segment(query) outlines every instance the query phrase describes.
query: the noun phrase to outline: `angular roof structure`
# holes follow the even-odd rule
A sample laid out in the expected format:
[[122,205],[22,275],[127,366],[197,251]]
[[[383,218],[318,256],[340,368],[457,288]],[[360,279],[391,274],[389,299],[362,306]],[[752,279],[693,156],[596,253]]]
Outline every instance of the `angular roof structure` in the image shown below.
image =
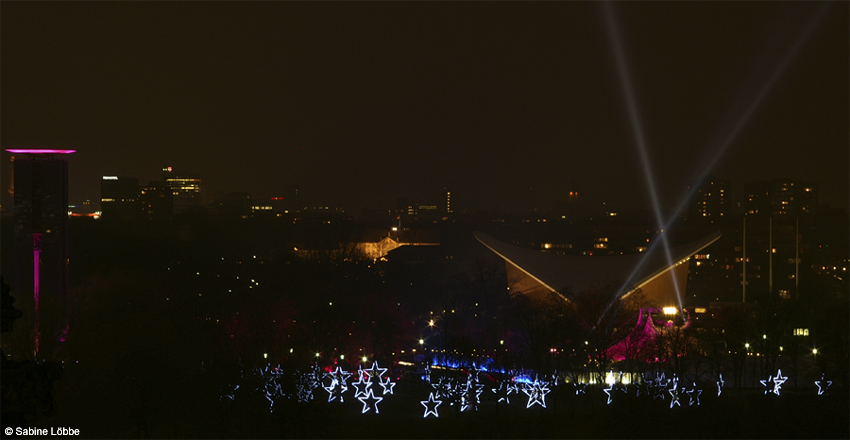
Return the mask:
[[[673,305],[670,289],[664,286],[665,282],[664,278],[677,277],[683,290],[686,279],[689,258],[719,239],[722,234],[718,231],[698,241],[670,248],[671,259],[668,260],[667,254],[660,246],[648,252],[628,255],[604,256],[575,256],[547,253],[521,247],[499,241],[488,235],[480,232],[474,232],[475,238],[485,246],[505,260],[510,272],[511,266],[533,281],[531,290],[535,289],[539,292],[577,293],[593,289],[610,282],[623,283],[622,296],[626,295],[638,288],[653,292],[650,299]],[[525,286],[530,285],[527,279]]]

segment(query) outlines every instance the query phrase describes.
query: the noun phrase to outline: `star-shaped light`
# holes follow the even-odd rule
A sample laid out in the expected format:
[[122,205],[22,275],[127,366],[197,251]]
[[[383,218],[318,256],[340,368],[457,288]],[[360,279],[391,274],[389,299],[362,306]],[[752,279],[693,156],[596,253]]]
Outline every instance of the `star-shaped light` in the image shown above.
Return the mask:
[[773,393],[778,396],[780,395],[780,391],[781,387],[785,382],[787,379],[787,377],[783,377],[781,373],[781,370],[778,370],[778,372],[777,376],[773,378],[774,386]]
[[587,383],[574,383],[575,391],[576,395],[582,394],[586,394]]
[[760,382],[762,386],[764,391],[764,395],[766,395],[773,392],[775,388],[775,384],[773,382],[773,376],[769,374],[769,378],[766,380],[760,380]]
[[306,373],[300,373],[298,376],[296,386],[296,394],[299,402],[307,402],[313,400],[313,390],[319,386],[318,378],[316,372],[310,372]]
[[496,394],[497,398],[497,403],[504,401],[509,404],[510,403],[509,398],[510,393],[511,395],[511,389],[506,381],[502,381],[497,388],[492,388],[492,391]]
[[725,383],[722,376],[722,372],[719,375],[719,380],[716,382],[717,386],[717,396],[719,397],[721,394]]
[[363,403],[363,408],[361,413],[367,413],[370,409],[374,409],[375,413],[378,414],[379,412],[377,404],[384,399],[381,397],[376,397],[373,392],[371,388],[369,388],[365,396],[361,396],[357,398]]
[[696,388],[696,384],[694,381],[692,389],[685,391],[689,396],[689,406],[693,406],[695,403],[698,407],[700,404],[699,398],[702,392],[703,391]]
[[436,399],[434,393],[430,393],[428,400],[419,402],[425,407],[425,412],[423,418],[427,418],[429,414],[432,414],[436,417],[440,417],[437,411],[437,407],[443,402]]
[[395,382],[391,382],[389,377],[387,377],[386,380],[381,382],[380,385],[382,386],[383,390],[383,395],[392,394],[393,394],[393,389],[396,384]]
[[236,385],[234,386],[228,386],[229,392],[221,395],[220,400],[227,398],[231,400],[235,400],[235,393],[240,387],[240,385]]
[[818,387],[818,395],[828,395],[828,391],[831,386],[833,382],[825,379],[825,374],[822,374],[821,380],[816,380],[815,383]]
[[603,390],[607,396],[607,400],[606,404],[610,404],[611,403],[613,399],[612,395],[614,390],[613,388],[613,384],[609,384],[609,387],[604,389]]
[[364,371],[369,377],[370,382],[376,383],[380,383],[385,372],[386,374],[387,368],[380,368],[377,362],[375,361],[370,369]]
[[356,381],[351,384],[355,389],[354,397],[358,398],[366,395],[372,384],[369,380],[363,380],[366,379],[363,375]]
[[451,388],[451,384],[446,381],[444,377],[440,377],[437,383],[431,383],[431,387],[435,390],[437,394],[437,398],[446,398],[450,393]]
[[665,374],[662,372],[653,382],[652,386],[654,393],[653,399],[659,399],[666,400],[667,391],[667,387],[670,381],[670,380],[665,378]]
[[681,391],[678,387],[674,387],[669,390],[669,392],[672,397],[670,405],[670,409],[671,408],[675,405],[681,406],[680,399]]
[[479,368],[473,361],[472,367],[470,371],[470,377],[473,381],[477,383],[479,380],[479,375],[482,370],[483,372],[483,369]]
[[323,386],[324,389],[329,393],[328,402],[331,402],[338,397],[340,402],[344,402],[343,393],[347,390],[347,386],[344,382],[340,382],[336,379],[331,379],[331,382],[329,386]]
[[613,389],[625,393],[627,393],[627,386],[622,381],[623,377],[623,373],[621,372],[620,371],[618,380],[613,385]]
[[465,387],[461,394],[461,411],[464,411],[470,407],[476,411],[479,409],[480,401],[480,395],[484,386],[484,385],[476,383],[470,380],[468,380]]
[[545,383],[541,384],[536,378],[534,383],[523,388],[523,392],[528,395],[529,399],[528,398],[527,408],[530,408],[532,405],[537,404],[541,405],[544,408],[546,408],[545,397],[550,391],[547,387]]

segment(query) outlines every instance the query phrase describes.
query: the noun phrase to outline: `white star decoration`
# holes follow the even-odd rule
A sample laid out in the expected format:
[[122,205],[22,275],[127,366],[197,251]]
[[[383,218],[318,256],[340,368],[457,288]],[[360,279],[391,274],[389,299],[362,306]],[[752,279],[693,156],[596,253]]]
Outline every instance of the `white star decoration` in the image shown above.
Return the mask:
[[373,366],[369,369],[364,371],[368,376],[370,382],[375,383],[380,383],[384,374],[385,374],[388,368],[380,368],[377,363],[378,362],[373,362]]
[[681,395],[681,391],[678,385],[678,379],[674,374],[673,383],[673,387],[668,392],[672,395],[670,406],[671,410],[674,405],[681,406],[680,399]]
[[527,408],[530,408],[532,405],[537,404],[541,405],[544,408],[546,408],[545,397],[550,391],[547,386],[545,382],[541,384],[536,378],[534,383],[523,388],[523,392],[528,395],[529,399],[528,398]]
[[430,393],[428,400],[419,402],[425,407],[425,412],[423,418],[427,418],[429,414],[432,414],[436,417],[440,417],[437,411],[437,407],[443,402],[435,399],[434,393]]
[[689,401],[689,406],[693,406],[695,403],[698,407],[700,404],[699,398],[702,392],[703,391],[696,388],[696,384],[694,381],[692,389],[686,391],[690,398]]
[[784,384],[787,379],[787,377],[783,377],[781,373],[781,370],[778,370],[778,372],[777,376],[773,378],[774,386],[773,393],[777,395],[778,396],[780,395],[780,391],[782,384]]
[[614,390],[613,388],[613,384],[609,384],[609,387],[604,389],[603,390],[607,396],[607,400],[606,404],[610,404],[613,400],[612,395]]
[[484,386],[475,382],[468,380],[466,386],[461,395],[461,411],[464,411],[470,407],[476,411],[479,409],[480,401],[480,395]]
[[718,398],[721,395],[723,387],[724,387],[725,383],[722,376],[722,372],[720,375],[719,373],[719,380],[716,382],[717,386],[717,394]]
[[815,383],[818,387],[818,395],[828,395],[828,391],[831,386],[833,382],[825,379],[825,374],[822,374],[821,380],[816,380]]
[[507,382],[502,381],[497,388],[492,388],[493,393],[495,393],[497,397],[497,403],[504,401],[509,404],[509,396],[513,391]]
[[374,409],[375,413],[378,414],[379,412],[377,404],[384,399],[381,397],[376,397],[373,393],[372,389],[370,388],[365,395],[357,398],[363,403],[363,408],[361,413],[367,413],[370,409]]
[[380,385],[382,386],[384,395],[391,394],[393,394],[393,389],[396,384],[395,382],[391,382],[389,377],[387,377],[385,381],[381,381]]
[[575,391],[576,395],[582,394],[586,394],[587,383],[574,383]]
[[771,382],[773,382],[773,376],[769,374],[769,378],[766,380],[760,380],[761,385],[762,385],[764,391],[764,395],[766,395],[773,392],[775,385]]
[[347,391],[348,387],[346,381],[349,376],[351,376],[351,373],[343,370],[338,365],[337,368],[332,372],[324,374],[324,377],[332,379],[328,387],[323,385],[321,386],[329,393],[328,402],[330,402],[338,398],[340,402],[344,402],[343,394]]
[[780,395],[781,386],[787,379],[787,377],[783,377],[779,369],[776,377],[771,375],[767,380],[760,380],[764,390],[765,395],[772,393],[778,396]]

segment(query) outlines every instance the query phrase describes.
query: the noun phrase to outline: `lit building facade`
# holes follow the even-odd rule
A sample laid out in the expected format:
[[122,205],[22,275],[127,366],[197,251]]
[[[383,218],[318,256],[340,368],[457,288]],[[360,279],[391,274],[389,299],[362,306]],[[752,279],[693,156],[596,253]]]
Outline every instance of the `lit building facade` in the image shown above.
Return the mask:
[[10,149],[9,152],[16,155],[14,162],[14,272],[12,292],[16,299],[16,305],[23,313],[18,329],[23,333],[27,327],[31,331],[25,340],[28,346],[12,348],[32,353],[41,359],[58,357],[68,336],[69,249],[68,230],[68,163],[66,157],[75,150]]
[[773,215],[777,216],[796,215],[804,215],[814,212],[818,203],[818,188],[816,183],[795,181],[790,179],[777,178],[767,181],[752,182],[745,185],[746,198],[745,203],[745,213],[752,215]]
[[172,199],[172,211],[174,215],[178,215],[201,205],[201,181],[198,177],[182,176],[178,175],[173,172],[173,168],[171,166],[163,168],[163,186],[171,191]]
[[113,176],[103,176],[101,187],[101,205],[102,217],[108,220],[121,220],[126,221],[136,219],[141,212],[139,182],[137,178]]
[[719,179],[713,176],[709,176],[701,182],[693,181],[689,183],[688,190],[691,195],[692,193],[690,208],[688,214],[689,218],[696,220],[700,220],[706,223],[715,223],[728,218],[730,214],[729,210],[730,204],[730,181],[727,179]]

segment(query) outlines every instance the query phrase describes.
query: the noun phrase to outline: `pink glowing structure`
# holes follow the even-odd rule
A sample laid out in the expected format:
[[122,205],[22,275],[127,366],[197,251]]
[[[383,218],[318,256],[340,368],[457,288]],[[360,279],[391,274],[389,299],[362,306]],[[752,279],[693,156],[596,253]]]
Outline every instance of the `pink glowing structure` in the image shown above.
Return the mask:
[[33,233],[33,279],[34,311],[35,341],[35,353],[38,353],[39,349],[39,340],[40,336],[39,323],[39,312],[40,270],[41,236],[43,234],[37,233]]
[[6,151],[15,154],[70,154],[76,152],[76,150],[56,149],[6,149]]

